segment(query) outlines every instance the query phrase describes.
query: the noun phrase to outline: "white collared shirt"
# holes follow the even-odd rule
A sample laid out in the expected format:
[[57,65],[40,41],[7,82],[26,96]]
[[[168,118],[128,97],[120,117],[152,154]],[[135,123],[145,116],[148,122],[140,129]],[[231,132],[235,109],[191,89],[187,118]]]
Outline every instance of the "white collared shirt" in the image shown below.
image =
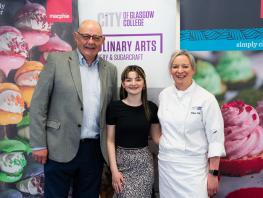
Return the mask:
[[93,61],[91,65],[88,65],[88,64],[84,58],[80,53],[78,50],[78,52],[81,78],[82,87],[83,101],[83,119],[81,129],[81,139],[86,138],[97,138],[99,137],[100,129],[99,123],[100,109],[100,93],[101,91],[99,74],[98,67],[99,58],[97,55],[97,58]]
[[188,155],[207,155],[208,157],[221,156],[225,156],[224,141],[224,128],[222,115],[218,103],[213,95],[198,85],[193,81],[192,85],[187,90],[183,91],[177,90],[175,86],[173,85],[163,90],[159,96],[159,106],[158,115],[162,129],[162,134],[159,147],[159,158],[163,160],[173,161],[175,157],[174,153],[184,153]]

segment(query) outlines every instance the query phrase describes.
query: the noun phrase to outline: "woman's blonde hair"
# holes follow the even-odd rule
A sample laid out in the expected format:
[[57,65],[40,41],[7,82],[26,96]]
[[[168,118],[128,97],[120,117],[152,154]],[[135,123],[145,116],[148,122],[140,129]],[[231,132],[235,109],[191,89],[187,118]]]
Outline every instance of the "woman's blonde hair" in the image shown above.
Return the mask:
[[179,55],[183,55],[187,56],[190,62],[191,66],[194,71],[196,71],[196,62],[194,56],[192,54],[185,50],[177,50],[179,51],[174,51],[176,52],[172,53],[169,63],[169,72],[171,68],[176,57],[181,56]]

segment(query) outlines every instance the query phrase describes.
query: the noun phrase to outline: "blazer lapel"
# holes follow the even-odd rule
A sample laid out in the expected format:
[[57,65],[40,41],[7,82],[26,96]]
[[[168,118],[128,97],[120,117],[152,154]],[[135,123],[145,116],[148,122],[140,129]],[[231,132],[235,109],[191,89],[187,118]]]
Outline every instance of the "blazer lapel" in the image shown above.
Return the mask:
[[81,102],[82,104],[83,102],[82,90],[81,81],[80,70],[79,65],[78,56],[76,51],[73,51],[73,52],[69,58],[69,65],[73,81],[78,94],[79,98]]
[[99,110],[102,110],[104,102],[106,90],[106,66],[103,60],[100,57],[99,64],[99,69],[98,67],[99,73],[101,87],[100,100],[100,107],[101,109]]

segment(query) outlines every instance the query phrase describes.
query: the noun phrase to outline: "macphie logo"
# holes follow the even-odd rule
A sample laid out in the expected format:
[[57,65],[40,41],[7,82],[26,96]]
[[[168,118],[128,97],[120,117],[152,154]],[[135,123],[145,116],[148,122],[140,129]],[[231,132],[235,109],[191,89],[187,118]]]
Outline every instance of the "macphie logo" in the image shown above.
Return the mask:
[[47,8],[47,16],[48,22],[52,23],[53,22],[60,22],[71,23],[72,21],[72,0],[59,0],[61,1],[53,0],[48,0],[46,8]]
[[66,14],[51,14],[50,13],[49,18],[58,19],[69,19],[70,17],[70,15]]

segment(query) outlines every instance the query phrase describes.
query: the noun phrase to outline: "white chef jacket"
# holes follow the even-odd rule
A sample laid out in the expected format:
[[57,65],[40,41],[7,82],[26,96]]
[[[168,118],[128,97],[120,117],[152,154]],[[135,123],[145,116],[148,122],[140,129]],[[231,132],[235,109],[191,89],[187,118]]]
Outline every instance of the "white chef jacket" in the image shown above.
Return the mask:
[[216,156],[225,156],[224,139],[224,129],[223,120],[220,108],[217,101],[213,95],[198,85],[194,82],[184,91],[179,90],[173,85],[163,90],[159,96],[159,106],[158,115],[162,129],[162,134],[159,147],[159,160],[174,161],[178,160],[178,156],[175,156],[175,153],[182,153],[191,156],[205,156],[209,158]]

